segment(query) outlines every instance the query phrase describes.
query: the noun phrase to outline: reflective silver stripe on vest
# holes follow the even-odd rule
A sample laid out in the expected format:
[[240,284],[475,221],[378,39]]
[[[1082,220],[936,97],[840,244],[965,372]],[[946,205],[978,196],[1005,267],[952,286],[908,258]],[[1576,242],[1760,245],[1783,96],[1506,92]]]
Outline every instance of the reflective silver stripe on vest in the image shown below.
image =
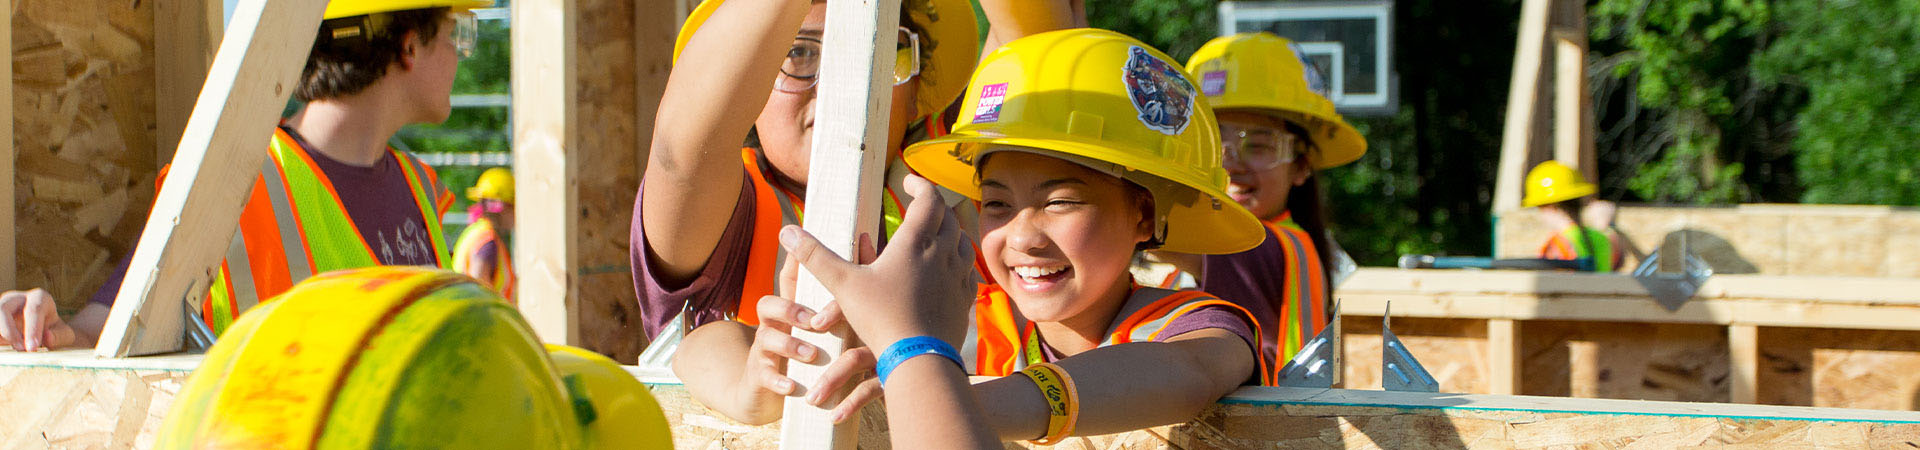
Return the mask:
[[[1143,309],[1167,297],[1176,293],[1176,291],[1156,288],[1142,287],[1133,292],[1116,316],[1116,320],[1105,333],[1107,337],[1102,341],[1101,346],[1114,345],[1113,336],[1119,331],[1118,327]],[[1151,328],[1143,326],[1135,328],[1130,334],[1130,339],[1137,341],[1146,340],[1144,336],[1153,332],[1148,330],[1143,334],[1140,329],[1157,330],[1157,327]],[[1164,317],[1156,322],[1164,322]]]
[[967,330],[960,353],[964,362],[964,367],[969,374],[982,372],[979,369],[978,352],[979,326],[977,312],[979,304],[976,300],[967,312],[968,324]]
[[228,249],[225,262],[228,278],[229,294],[233,302],[234,307],[233,311],[236,317],[241,314],[251,309],[259,303],[258,293],[251,271],[251,267],[244,241],[243,233],[236,229]]
[[[437,186],[437,180],[429,180],[426,166],[411,155],[389,149],[395,158],[410,166],[414,177],[412,182],[418,184],[410,187],[409,192],[414,194],[416,203],[424,200],[427,204],[418,205],[421,212],[439,211]],[[442,253],[439,248],[434,249],[437,266],[445,268],[451,264],[450,256]],[[424,215],[423,220],[439,220],[437,215]],[[445,242],[443,237],[434,241]],[[496,262],[496,272],[500,266]],[[505,252],[499,254],[505,256]],[[433,225],[429,223],[424,225]]]
[[[1269,231],[1290,243],[1290,256],[1294,257],[1286,262],[1293,267],[1294,276],[1297,281],[1294,295],[1297,300],[1294,304],[1296,322],[1299,326],[1300,341],[1303,345],[1312,338],[1315,319],[1310,315],[1312,302],[1320,301],[1312,296],[1312,284],[1314,275],[1306,261],[1312,249],[1305,246],[1293,232]],[[1287,333],[1288,324],[1278,323],[1278,334]],[[1281,347],[1285,347],[1285,339],[1278,341]]]
[[278,228],[289,275],[289,281],[296,284],[313,275],[305,245],[299,227],[299,221],[292,208],[289,200],[290,196],[276,160],[280,155],[265,160],[261,172],[264,178],[265,187],[273,209],[276,226]]

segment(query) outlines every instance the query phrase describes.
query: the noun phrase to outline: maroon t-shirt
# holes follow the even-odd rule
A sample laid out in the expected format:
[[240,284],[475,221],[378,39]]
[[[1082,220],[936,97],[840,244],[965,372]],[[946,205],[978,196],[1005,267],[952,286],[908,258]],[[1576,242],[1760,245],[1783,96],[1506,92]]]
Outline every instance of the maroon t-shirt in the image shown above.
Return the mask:
[[[417,203],[398,159],[389,152],[371,167],[355,166],[332,159],[319,152],[307,151],[317,168],[329,178],[344,208],[381,265],[398,265],[437,266],[439,262],[435,254],[431,236],[420,210],[438,211],[434,204],[422,209]],[[92,296],[92,302],[110,306],[124,279],[132,253],[131,249],[104,285]],[[282,127],[302,149],[313,148],[292,128]]]

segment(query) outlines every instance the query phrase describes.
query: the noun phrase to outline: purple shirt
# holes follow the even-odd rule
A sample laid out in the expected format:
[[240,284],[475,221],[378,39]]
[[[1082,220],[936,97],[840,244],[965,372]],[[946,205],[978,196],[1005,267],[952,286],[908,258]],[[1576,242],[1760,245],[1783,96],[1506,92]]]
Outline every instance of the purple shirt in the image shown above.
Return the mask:
[[652,267],[651,246],[644,231],[644,209],[642,203],[646,180],[636,194],[630,230],[630,260],[641,313],[643,331],[650,341],[657,336],[667,324],[684,309],[688,311],[687,324],[689,329],[715,321],[727,320],[730,313],[737,311],[748,271],[757,201],[751,190],[752,186],[743,178],[731,218],[701,272],[692,280],[682,285],[663,282]]
[[[436,205],[419,206],[397,158],[389,152],[371,167],[358,167],[334,160],[318,152],[308,151],[317,168],[330,179],[344,208],[374,253],[375,258],[383,265],[404,265],[435,266],[439,265],[428,229],[420,210],[439,211]],[[133,252],[131,248],[102,287],[94,293],[91,302],[111,306],[128,270]],[[292,128],[282,127],[301,148],[312,149],[310,145]]]
[[[1262,226],[1267,237],[1258,247],[1244,252],[1225,255],[1205,255],[1202,268],[1204,275],[1198,282],[1200,288],[1225,300],[1245,308],[1257,318],[1261,330],[1268,336],[1279,336],[1279,331],[1277,303],[1286,297],[1287,274],[1294,272],[1279,241],[1280,237],[1274,235],[1272,229]],[[1276,340],[1261,340],[1261,352],[1265,355],[1275,355]],[[1305,247],[1302,251],[1310,252],[1315,251],[1312,247]],[[1305,245],[1312,246],[1311,240]]]

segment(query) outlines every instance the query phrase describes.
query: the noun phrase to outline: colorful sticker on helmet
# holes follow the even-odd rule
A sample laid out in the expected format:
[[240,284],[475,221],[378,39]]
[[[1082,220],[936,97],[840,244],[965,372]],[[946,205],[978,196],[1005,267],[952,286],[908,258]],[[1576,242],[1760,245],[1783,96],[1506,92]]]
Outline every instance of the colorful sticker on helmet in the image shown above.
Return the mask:
[[1331,98],[1330,89],[1326,80],[1326,76],[1322,73],[1315,63],[1298,43],[1289,42],[1288,45],[1301,64],[1304,81],[1309,90],[1325,98]]
[[975,108],[972,123],[983,123],[996,122],[999,118],[999,114],[1007,91],[1008,83],[997,83],[982,87],[977,104]]
[[1202,87],[1203,94],[1209,96],[1220,96],[1224,94],[1227,75],[1227,71],[1210,71],[1203,74]]
[[1179,135],[1189,123],[1195,107],[1195,89],[1180,68],[1150,54],[1141,47],[1133,46],[1123,71],[1123,82],[1127,88],[1129,98],[1139,114],[1138,119],[1149,128],[1167,135]]

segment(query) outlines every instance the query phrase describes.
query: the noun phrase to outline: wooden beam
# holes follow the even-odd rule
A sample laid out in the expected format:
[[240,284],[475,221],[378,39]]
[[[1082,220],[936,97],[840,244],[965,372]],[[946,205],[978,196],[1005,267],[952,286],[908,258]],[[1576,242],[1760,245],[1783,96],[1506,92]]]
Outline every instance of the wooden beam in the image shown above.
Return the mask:
[[1519,393],[1521,383],[1520,379],[1521,373],[1519,323],[1511,319],[1489,319],[1487,323],[1489,386],[1489,394],[1514,395]]
[[1570,31],[1556,33],[1556,85],[1554,121],[1555,125],[1555,159],[1576,168],[1590,181],[1597,182],[1598,178],[1594,148],[1591,97],[1587,81],[1586,39],[1584,34]]
[[1553,0],[1525,0],[1522,8],[1507,107],[1493,208],[1496,215],[1520,209],[1523,178],[1530,159],[1531,145],[1534,140],[1534,119],[1539,102],[1538,89],[1544,66],[1545,41]]
[[6,57],[0,60],[0,73],[9,74],[9,81],[0,87],[0,115],[0,146],[4,146],[4,154],[0,156],[0,203],[0,231],[0,249],[0,290],[11,290],[17,288],[16,282],[18,253],[15,240],[18,229],[15,225],[15,216],[14,168],[16,156],[13,134],[13,85],[11,76],[13,69],[11,19],[0,25],[0,49],[5,49]]
[[104,358],[152,354],[180,350],[183,336],[182,309],[188,300],[204,296],[236,227],[248,191],[267,157],[265,150],[310,49],[327,2],[323,0],[242,0],[233,16],[233,27],[227,32],[172,163],[169,179],[159,193],[95,353]]
[[154,49],[156,117],[155,161],[170,161],[178,145],[219,44],[223,28],[223,4],[218,0],[162,0],[154,2]]
[[577,345],[580,341],[577,311],[580,292],[576,274],[581,266],[574,233],[578,231],[578,150],[580,143],[576,98],[579,86],[577,67],[578,0],[521,0],[512,3],[512,120],[517,205],[514,250],[519,283],[517,293],[519,309],[544,342]]
[[1728,326],[1728,339],[1730,372],[1729,376],[1730,402],[1751,404],[1756,402],[1758,385],[1757,380],[1759,369],[1759,356],[1758,327],[1751,325],[1736,324]]
[[[828,2],[823,45],[822,65],[815,109],[834,113],[819,114],[812,134],[809,184],[806,195],[808,210],[803,227],[831,250],[846,258],[855,253],[858,233],[880,230],[880,205],[887,154],[888,107],[891,89],[895,52],[876,50],[896,47],[900,0],[878,0],[865,2]],[[804,402],[805,393],[786,398],[781,432],[782,449],[852,449],[858,438],[857,421],[834,424],[827,411]],[[796,301],[817,311],[831,301],[831,295],[809,271],[800,271]],[[832,356],[812,364],[788,363],[787,375],[804,388],[816,384]],[[820,348],[823,355],[840,355],[849,337],[794,330],[797,337]]]

